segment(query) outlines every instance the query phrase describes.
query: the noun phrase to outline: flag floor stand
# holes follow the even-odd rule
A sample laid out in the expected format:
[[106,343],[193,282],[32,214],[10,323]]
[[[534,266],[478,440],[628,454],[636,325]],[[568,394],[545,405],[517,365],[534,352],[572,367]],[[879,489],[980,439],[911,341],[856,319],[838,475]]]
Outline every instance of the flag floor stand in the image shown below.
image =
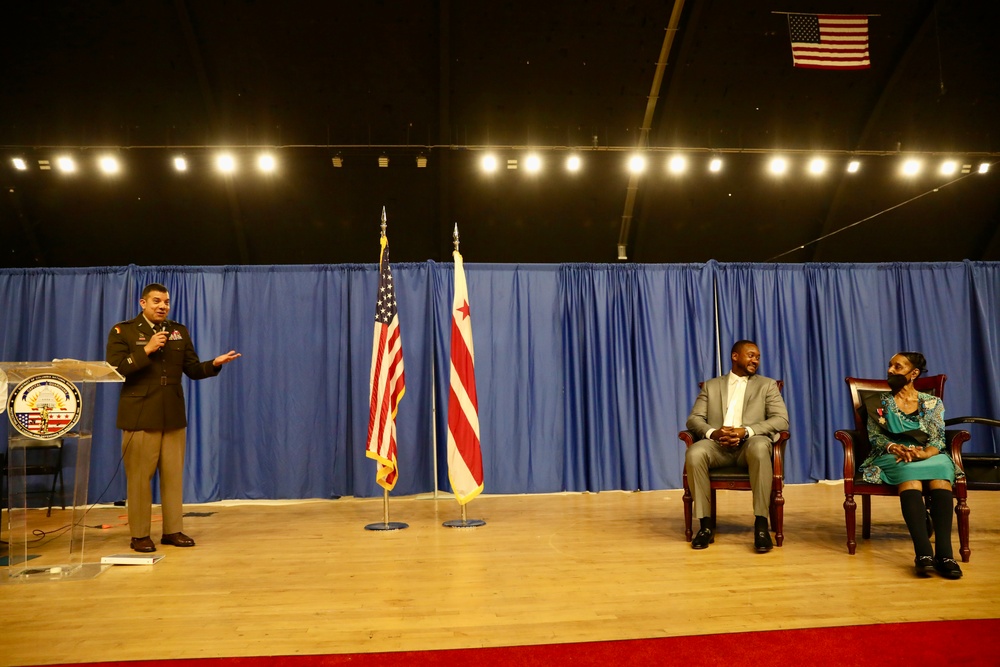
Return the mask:
[[459,520],[451,520],[447,521],[442,524],[444,527],[455,528],[477,527],[486,525],[485,521],[481,519],[468,519],[467,514],[466,505],[462,505],[462,518]]
[[369,531],[393,531],[408,528],[408,524],[401,522],[384,522],[380,523],[367,524],[364,528]]
[[374,523],[365,525],[365,530],[372,531],[393,531],[408,528],[408,524],[401,522],[390,522],[388,510],[388,490],[385,489],[383,499],[383,512],[384,518],[382,523]]

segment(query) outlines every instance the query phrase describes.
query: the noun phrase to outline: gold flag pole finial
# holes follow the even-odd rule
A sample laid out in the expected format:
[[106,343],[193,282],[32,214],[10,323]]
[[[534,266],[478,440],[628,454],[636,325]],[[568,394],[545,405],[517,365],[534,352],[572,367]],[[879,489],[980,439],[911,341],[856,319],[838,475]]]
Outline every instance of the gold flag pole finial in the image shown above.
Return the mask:
[[459,252],[459,234],[457,225],[457,221],[454,226],[453,237],[454,252]]
[[381,220],[381,226],[380,224],[381,231],[381,235],[384,237],[386,233],[386,226],[387,228],[386,219],[386,211],[384,205],[382,209]]

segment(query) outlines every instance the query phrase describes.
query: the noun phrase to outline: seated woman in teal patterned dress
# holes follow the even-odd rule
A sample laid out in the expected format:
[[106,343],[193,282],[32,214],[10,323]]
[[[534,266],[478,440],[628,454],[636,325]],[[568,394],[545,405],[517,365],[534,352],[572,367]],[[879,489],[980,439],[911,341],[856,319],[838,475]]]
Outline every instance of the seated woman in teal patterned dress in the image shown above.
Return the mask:
[[[912,382],[926,371],[926,359],[918,352],[902,352],[893,356],[889,362],[887,378],[891,391],[870,395],[864,401],[868,417],[867,427],[872,449],[868,458],[862,463],[861,469],[865,482],[897,485],[903,516],[914,545],[916,575],[926,578],[933,569],[948,579],[959,579],[963,573],[953,556],[951,541],[953,502],[952,486],[956,478],[956,469],[952,459],[945,451],[944,405],[940,399],[916,390]],[[924,496],[924,485],[929,488],[931,521],[935,542],[932,553]]]

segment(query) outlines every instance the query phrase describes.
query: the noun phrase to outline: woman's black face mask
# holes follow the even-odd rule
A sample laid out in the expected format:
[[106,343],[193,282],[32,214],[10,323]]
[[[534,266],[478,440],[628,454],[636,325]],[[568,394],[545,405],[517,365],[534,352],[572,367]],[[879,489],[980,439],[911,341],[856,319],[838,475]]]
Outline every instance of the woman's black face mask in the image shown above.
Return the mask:
[[909,381],[907,375],[903,374],[897,374],[889,373],[887,376],[887,381],[892,392],[897,392],[907,385]]

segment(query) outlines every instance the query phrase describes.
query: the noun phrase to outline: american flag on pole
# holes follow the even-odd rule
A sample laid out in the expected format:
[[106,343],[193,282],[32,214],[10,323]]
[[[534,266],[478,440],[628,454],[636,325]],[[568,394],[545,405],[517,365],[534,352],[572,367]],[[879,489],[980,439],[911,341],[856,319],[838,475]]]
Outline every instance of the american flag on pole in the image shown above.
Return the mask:
[[866,69],[871,67],[868,48],[868,17],[863,15],[788,14],[788,23],[794,67],[822,69]]
[[366,456],[377,461],[377,483],[387,491],[392,490],[398,478],[395,420],[398,402],[405,393],[405,387],[402,348],[394,286],[389,260],[388,240],[383,231],[381,239],[380,274],[374,329],[373,349],[370,378],[370,416],[366,452]]
[[474,362],[474,352],[469,302],[462,257],[457,248],[453,253],[455,265],[451,344],[450,383],[448,414],[448,438],[447,445],[449,477],[453,491],[460,505],[464,505],[481,493],[484,486]]

